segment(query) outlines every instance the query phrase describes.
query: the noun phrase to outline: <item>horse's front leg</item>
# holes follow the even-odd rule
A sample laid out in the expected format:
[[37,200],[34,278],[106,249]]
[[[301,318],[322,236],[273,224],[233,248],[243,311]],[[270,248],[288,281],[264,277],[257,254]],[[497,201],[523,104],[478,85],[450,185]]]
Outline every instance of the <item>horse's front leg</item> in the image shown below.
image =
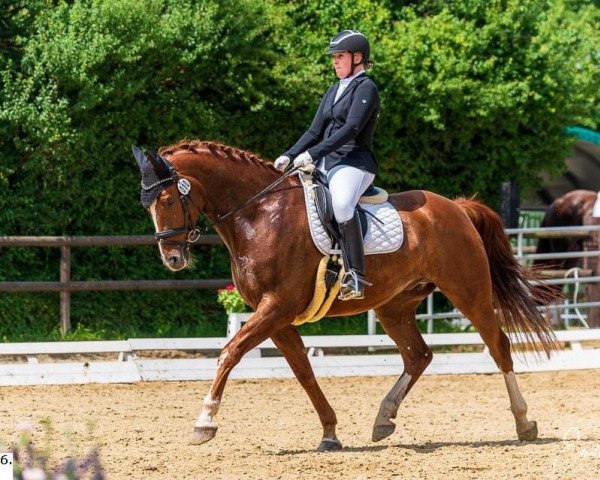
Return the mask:
[[231,371],[239,362],[244,354],[257,346],[272,335],[274,331],[282,325],[289,324],[293,321],[292,315],[288,314],[283,308],[278,308],[278,304],[267,296],[258,306],[256,311],[223,349],[218,359],[216,375],[208,395],[204,398],[199,416],[196,423],[191,441],[192,444],[202,444],[212,439],[216,435],[217,427],[214,418],[218,411],[226,381]]
[[289,325],[278,331],[271,336],[273,341],[284,356],[297,379],[305,390],[314,406],[318,414],[323,427],[323,438],[317,450],[321,452],[330,451],[334,451],[342,449],[342,445],[336,436],[336,427],[337,421],[335,413],[326,398],[317,382],[310,363],[308,359],[302,339],[295,327]]

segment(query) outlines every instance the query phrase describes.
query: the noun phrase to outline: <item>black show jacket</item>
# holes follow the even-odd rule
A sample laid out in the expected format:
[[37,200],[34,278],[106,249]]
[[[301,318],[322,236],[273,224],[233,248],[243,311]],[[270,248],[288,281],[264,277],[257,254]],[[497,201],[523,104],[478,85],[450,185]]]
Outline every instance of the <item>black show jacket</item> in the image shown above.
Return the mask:
[[283,154],[293,159],[307,149],[315,164],[324,156],[327,171],[337,165],[349,165],[376,174],[379,168],[372,151],[373,137],[380,105],[378,89],[373,81],[366,74],[361,74],[352,80],[335,104],[334,99],[338,88],[339,82],[330,87],[324,96],[309,128],[296,143],[296,144]]

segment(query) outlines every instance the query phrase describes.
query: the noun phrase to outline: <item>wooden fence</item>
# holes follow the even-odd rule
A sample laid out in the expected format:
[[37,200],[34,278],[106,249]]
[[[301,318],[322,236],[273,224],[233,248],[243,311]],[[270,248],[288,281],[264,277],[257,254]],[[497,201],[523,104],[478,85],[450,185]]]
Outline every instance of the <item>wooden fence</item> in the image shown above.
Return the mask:
[[[60,292],[60,329],[63,334],[71,329],[70,314],[70,292],[82,291],[133,290],[163,290],[214,289],[221,288],[231,283],[231,279],[178,280],[71,281],[71,247],[94,247],[156,245],[154,236],[5,236],[0,238],[0,247],[61,247],[60,281],[36,281],[18,282],[14,281],[0,282],[0,292]],[[517,258],[522,261],[546,258],[566,258],[577,257],[585,259],[584,270],[580,270],[580,275],[589,277],[590,282],[585,285],[587,296],[593,302],[581,305],[591,310],[591,326],[600,326],[600,310],[596,304],[600,299],[600,284],[594,276],[598,271],[600,225],[596,219],[591,219],[582,227],[534,228],[508,229],[507,234],[516,238],[515,253]],[[562,237],[569,236],[583,237],[587,239],[584,252],[563,252],[556,254],[541,254],[529,253],[525,244],[525,238]],[[428,312],[423,318],[429,319],[428,332],[432,331],[434,318],[453,318],[443,314],[433,314],[433,301],[428,301]],[[197,245],[220,245],[223,241],[216,235],[204,235],[198,240]],[[553,276],[562,277],[565,271],[552,271]],[[557,280],[564,284],[569,283],[567,279]]]
[[[156,245],[156,239],[152,236],[5,236],[0,238],[0,246],[23,247],[57,247],[61,248],[60,273],[60,281],[32,281],[20,282],[14,281],[0,282],[0,292],[60,292],[60,329],[63,334],[70,330],[71,326],[70,317],[70,298],[71,292],[81,291],[172,290],[199,289],[215,289],[225,287],[232,279],[172,280],[133,280],[117,281],[113,280],[99,281],[71,281],[70,277],[71,267],[71,247],[94,247]],[[204,235],[195,244],[200,245],[219,245],[223,242],[218,235]]]

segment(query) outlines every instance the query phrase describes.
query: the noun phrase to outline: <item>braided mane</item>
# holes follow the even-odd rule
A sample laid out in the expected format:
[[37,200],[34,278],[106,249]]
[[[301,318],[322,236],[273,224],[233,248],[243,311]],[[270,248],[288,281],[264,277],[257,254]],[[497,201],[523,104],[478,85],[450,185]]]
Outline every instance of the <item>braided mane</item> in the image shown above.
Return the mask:
[[271,163],[266,162],[251,152],[210,141],[190,140],[184,139],[175,144],[169,146],[161,147],[158,153],[161,155],[172,155],[183,152],[187,152],[200,154],[204,150],[209,150],[213,155],[228,159],[235,162],[242,162],[256,165],[262,168],[266,168],[276,171]]

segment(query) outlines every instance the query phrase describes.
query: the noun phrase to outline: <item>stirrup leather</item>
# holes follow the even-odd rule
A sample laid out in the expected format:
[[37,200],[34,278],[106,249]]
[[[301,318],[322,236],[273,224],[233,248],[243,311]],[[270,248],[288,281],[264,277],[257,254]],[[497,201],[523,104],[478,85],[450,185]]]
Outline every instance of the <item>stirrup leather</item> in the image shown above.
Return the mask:
[[363,279],[355,270],[350,270],[345,273],[344,277],[341,282],[338,299],[343,300],[360,299],[364,298],[364,285],[371,286],[372,284]]

